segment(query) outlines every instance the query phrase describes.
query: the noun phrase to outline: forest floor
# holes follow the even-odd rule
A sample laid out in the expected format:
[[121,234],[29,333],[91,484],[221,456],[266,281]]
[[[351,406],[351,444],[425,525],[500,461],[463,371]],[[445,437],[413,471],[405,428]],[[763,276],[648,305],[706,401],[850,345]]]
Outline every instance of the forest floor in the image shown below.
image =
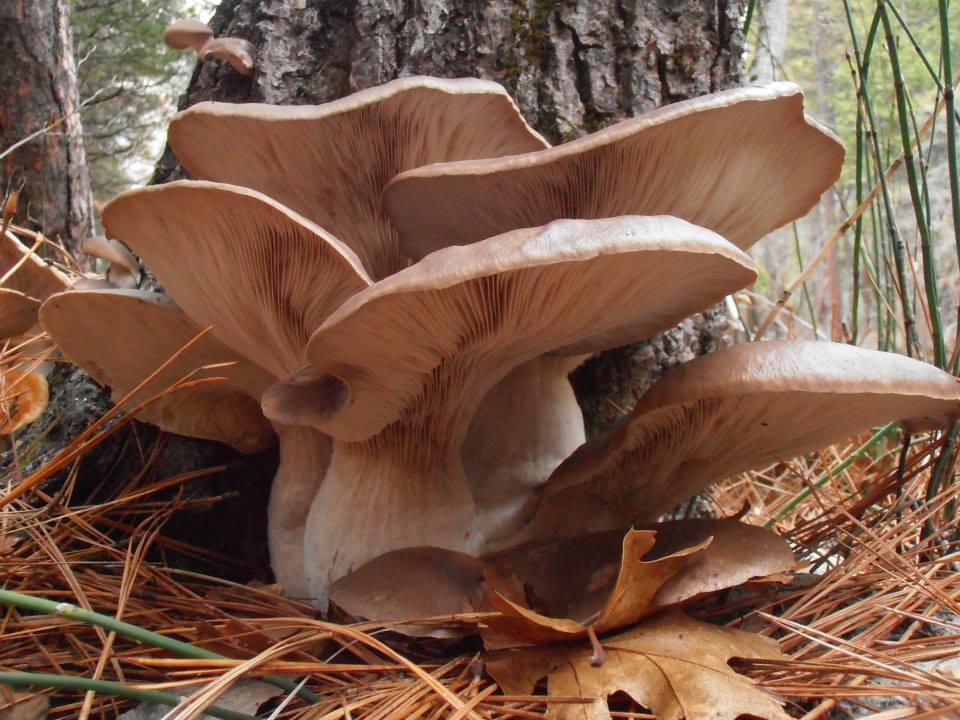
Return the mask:
[[[190,491],[205,470],[165,478],[152,465],[165,436],[143,452],[143,468],[130,482],[91,501],[70,481],[78,447],[71,446],[21,480],[36,490],[7,503],[0,511],[0,588],[60,603],[71,603],[220,654],[224,659],[186,657],[156,649],[153,635],[134,638],[82,621],[62,608],[46,615],[11,605],[0,624],[0,664],[2,668],[122,682],[137,697],[119,698],[108,688],[86,696],[79,689],[25,690],[0,698],[0,718],[26,720],[48,711],[51,718],[114,717],[135,704],[144,690],[189,696],[176,718],[199,717],[208,704],[235,709],[240,717],[407,718],[462,717],[505,718],[569,717],[555,703],[571,707],[576,697],[505,696],[483,671],[481,647],[476,640],[413,640],[377,624],[322,622],[309,606],[280,596],[276,587],[254,581],[238,582],[237,558],[177,539],[166,531],[172,520],[192,506],[222,503],[226,496],[206,496]],[[918,437],[904,454],[894,433],[864,445],[834,446],[815,458],[779,466],[716,486],[690,510],[715,516],[742,514],[745,522],[772,526],[789,537],[800,561],[792,576],[712,596],[686,611],[700,619],[746,629],[777,639],[788,660],[739,662],[736,669],[784,699],[790,716],[801,718],[945,718],[960,714],[960,578],[953,507],[960,487],[951,487],[926,502],[926,483],[940,444]],[[306,679],[314,703],[255,680],[267,674]],[[610,698],[610,716],[618,718],[654,717],[619,692]],[[57,473],[67,481],[52,496],[39,489]],[[87,440],[86,453],[112,430],[105,425]],[[140,710],[126,718],[163,717],[159,715]],[[476,622],[466,615],[446,622]],[[125,431],[122,419],[112,431]]]

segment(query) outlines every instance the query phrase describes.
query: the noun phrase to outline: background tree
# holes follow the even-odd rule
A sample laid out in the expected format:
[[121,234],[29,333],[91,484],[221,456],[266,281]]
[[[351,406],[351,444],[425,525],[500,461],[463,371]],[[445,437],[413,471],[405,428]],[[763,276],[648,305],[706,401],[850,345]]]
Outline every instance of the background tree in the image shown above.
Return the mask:
[[90,233],[91,219],[90,185],[85,158],[70,23],[70,12],[67,0],[0,0],[0,124],[0,192],[19,190],[17,222],[41,229],[50,237],[63,239],[67,243],[80,240]]
[[162,130],[174,106],[180,89],[189,76],[190,58],[168,50],[158,41],[168,23],[191,12],[192,4],[180,0],[75,0],[72,7],[72,19],[80,96],[86,99],[83,115],[86,151],[95,197],[101,202],[132,185],[145,181],[162,146]]
[[[217,35],[246,38],[257,48],[254,75],[245,78],[216,60],[198,65],[180,108],[202,100],[288,104],[322,103],[403,75],[424,74],[451,77],[473,76],[499,81],[511,92],[525,117],[554,144],[656,107],[737,85],[743,42],[740,26],[746,5],[740,0],[641,0],[632,4],[613,0],[443,0],[403,3],[374,0],[309,0],[302,9],[294,3],[264,3],[253,0],[223,0],[210,23]],[[665,367],[712,349],[727,325],[723,311],[711,310],[657,339],[605,354],[578,370],[574,381],[591,428],[603,427],[624,413]],[[158,183],[181,175],[169,150],[159,165],[154,179]]]

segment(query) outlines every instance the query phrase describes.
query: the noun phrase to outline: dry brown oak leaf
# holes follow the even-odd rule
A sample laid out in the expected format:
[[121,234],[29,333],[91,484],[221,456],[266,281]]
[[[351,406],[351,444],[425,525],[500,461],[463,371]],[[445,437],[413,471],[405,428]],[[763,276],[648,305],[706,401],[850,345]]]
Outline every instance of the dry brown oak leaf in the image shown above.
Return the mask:
[[778,700],[732,669],[727,662],[732,658],[782,658],[775,641],[742,631],[714,626],[694,620],[676,609],[653,617],[627,632],[604,639],[605,660],[599,668],[591,665],[592,650],[589,645],[561,645],[495,651],[487,657],[487,670],[507,695],[526,695],[532,693],[540,680],[546,676],[548,694],[552,696],[574,696],[592,698],[588,703],[548,703],[546,720],[611,720],[606,698],[617,692],[623,692],[655,714],[658,720],[734,720],[743,715],[772,720],[789,720]]
[[[435,547],[406,548],[386,553],[336,582],[330,599],[347,615],[400,622],[495,610],[502,615],[484,617],[482,631],[487,649],[587,639],[590,629],[599,634],[630,625],[659,610],[759,578],[780,577],[796,564],[788,543],[770,531],[729,519],[693,519],[659,523],[628,531],[611,531],[534,543],[479,558]],[[420,635],[424,629],[404,624],[401,631]]]

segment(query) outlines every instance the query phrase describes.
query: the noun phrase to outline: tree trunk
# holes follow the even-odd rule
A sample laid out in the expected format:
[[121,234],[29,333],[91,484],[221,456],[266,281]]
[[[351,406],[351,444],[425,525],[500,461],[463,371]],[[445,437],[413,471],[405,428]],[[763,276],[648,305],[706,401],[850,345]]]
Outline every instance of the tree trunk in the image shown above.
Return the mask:
[[[527,120],[555,144],[656,107],[736,85],[743,41],[740,29],[744,0],[525,0],[409,0],[310,0],[302,10],[286,0],[223,0],[211,23],[216,35],[249,39],[256,48],[254,75],[246,77],[215,61],[199,64],[180,108],[205,100],[291,104],[322,103],[403,75],[422,74],[449,77],[474,76],[498,81],[509,89]],[[711,310],[652,341],[601,355],[578,370],[573,379],[591,431],[607,425],[632,407],[637,398],[666,367],[712,349],[727,327],[722,310]],[[159,164],[153,181],[162,182],[183,175],[169,149]]]
[[78,242],[91,233],[91,194],[83,144],[69,16],[68,0],[0,0],[0,123],[0,152],[5,154],[0,165],[0,193],[19,189],[17,223],[31,225],[51,237],[62,239],[67,244]]
[[760,82],[770,82],[784,77],[782,64],[786,47],[788,23],[788,0],[758,0],[759,21],[757,47],[750,73],[750,80]]

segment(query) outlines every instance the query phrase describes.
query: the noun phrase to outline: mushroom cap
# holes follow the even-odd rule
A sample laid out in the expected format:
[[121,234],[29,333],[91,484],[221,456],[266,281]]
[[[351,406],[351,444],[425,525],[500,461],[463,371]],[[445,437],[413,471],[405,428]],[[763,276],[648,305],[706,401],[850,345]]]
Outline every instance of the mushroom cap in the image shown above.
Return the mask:
[[203,22],[193,19],[186,19],[173,22],[165,28],[163,39],[167,47],[177,50],[192,48],[199,53],[201,48],[213,35],[212,29]]
[[243,39],[228,37],[207,40],[198,52],[201,59],[205,60],[214,57],[229,64],[239,73],[243,75],[248,75],[252,74],[254,63],[252,55],[254,50],[252,43]]
[[0,237],[0,277],[6,275],[14,266],[19,264],[18,269],[4,282],[4,287],[19,291],[31,297],[42,300],[52,294],[65,290],[71,284],[66,276],[34,254],[11,233],[5,232]]
[[[153,292],[119,290],[76,290],[53,295],[41,306],[40,322],[68,358],[102,384],[109,386],[117,403],[202,332],[200,328],[166,297]],[[273,431],[259,410],[258,399],[273,378],[265,371],[218,342],[208,333],[186,348],[173,362],[130,398],[124,408],[131,412],[138,404],[176,384],[203,366],[232,362],[232,366],[211,368],[200,372],[196,378],[223,377],[227,380],[194,384],[166,394],[136,413],[137,418],[174,433],[226,442],[242,452],[258,452],[273,444]]]
[[354,253],[315,224],[258,192],[240,187],[201,181],[178,181],[122,193],[103,209],[103,223],[110,235],[123,240],[146,262],[175,301],[200,326],[214,325],[213,334],[229,347],[281,378],[303,364],[306,343],[311,334],[342,301],[371,283]]
[[353,249],[375,280],[402,268],[394,231],[382,209],[381,192],[389,180],[401,171],[433,162],[524,153],[548,146],[526,123],[502,86],[484,80],[405,77],[319,106],[278,106],[258,104],[199,103],[178,114],[169,127],[168,140],[179,160],[195,177],[249,187],[262,192],[320,225]]
[[669,105],[557,147],[517,156],[436,164],[407,171],[392,179],[384,193],[384,203],[399,233],[401,252],[416,259],[448,244],[468,244],[515,228],[537,226],[558,218],[595,218],[622,215],[673,215],[716,231],[744,250],[772,230],[806,214],[840,175],[844,152],[836,137],[803,115],[803,94],[797,85],[782,83],[740,88]]
[[28,333],[33,328],[37,321],[37,316],[41,303],[36,299],[18,291],[7,288],[0,288],[0,340],[19,336]]
[[0,435],[8,435],[36,420],[47,407],[49,396],[48,385],[44,376],[38,372],[23,372],[16,370],[3,371],[2,401],[3,409],[0,415]]
[[81,252],[109,262],[108,279],[117,286],[129,289],[135,288],[139,282],[140,276],[140,266],[135,256],[119,241],[102,236],[92,236],[85,239],[81,246]]
[[[307,352],[313,372],[328,373],[317,382],[336,378],[350,390],[334,408],[315,408],[317,428],[347,441],[364,440],[400,418],[413,422],[414,415],[445,436],[460,436],[484,393],[514,367],[550,350],[575,348],[577,353],[597,350],[655,334],[756,279],[753,264],[747,256],[718,235],[673,217],[625,217],[590,221],[562,220],[544,227],[520,230],[467,246],[447,248],[349,298],[310,339]],[[269,409],[269,393],[263,403]]]
[[943,427],[960,415],[960,380],[930,365],[897,354],[872,351],[836,342],[754,342],[723,349],[673,369],[641,399],[627,423],[587,442],[557,468],[541,490],[540,505],[527,529],[507,542],[572,535],[621,527],[631,522],[652,520],[717,480],[822,448],[882,423],[900,420],[916,430]]

